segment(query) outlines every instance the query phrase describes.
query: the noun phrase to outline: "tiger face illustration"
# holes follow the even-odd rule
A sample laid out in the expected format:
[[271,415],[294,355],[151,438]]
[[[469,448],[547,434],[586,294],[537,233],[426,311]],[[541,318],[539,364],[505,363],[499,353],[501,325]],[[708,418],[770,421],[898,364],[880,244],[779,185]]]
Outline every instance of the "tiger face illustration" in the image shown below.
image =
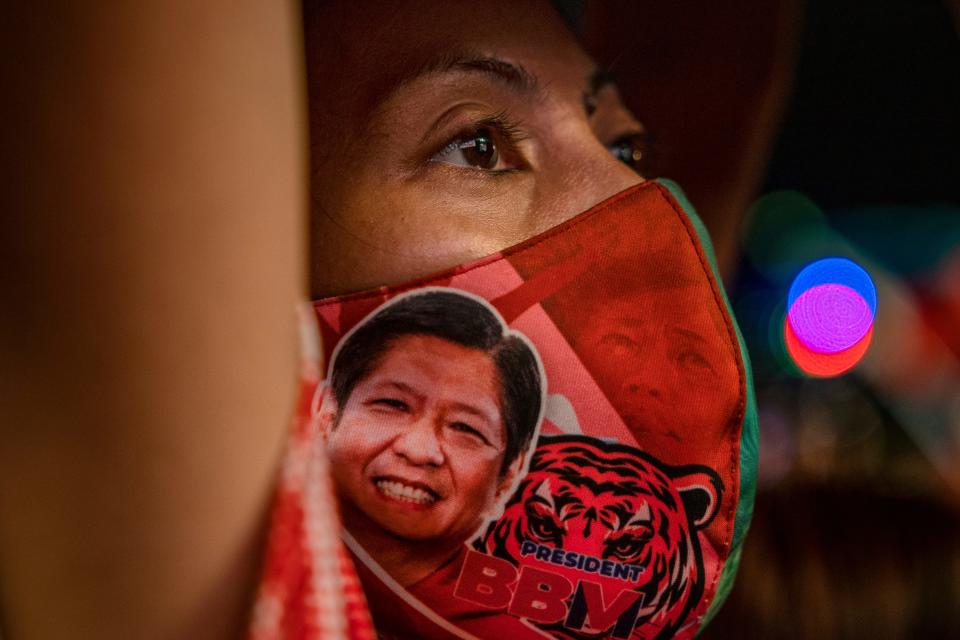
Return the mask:
[[[698,531],[710,523],[720,504],[722,489],[718,474],[703,466],[672,467],[635,448],[580,436],[543,436],[534,451],[528,472],[504,507],[503,516],[490,524],[474,545],[477,550],[506,560],[519,567],[537,563],[541,568],[551,556],[571,559],[550,570],[564,572],[573,584],[586,579],[603,587],[603,602],[611,602],[626,589],[640,593],[639,597],[628,594],[636,604],[629,620],[628,636],[634,640],[661,640],[674,635],[697,604],[704,590],[704,567]],[[539,626],[556,637],[576,639],[608,637],[609,629],[592,628],[589,624],[572,629],[562,622]],[[592,563],[600,565],[613,570],[586,576],[583,569]]]

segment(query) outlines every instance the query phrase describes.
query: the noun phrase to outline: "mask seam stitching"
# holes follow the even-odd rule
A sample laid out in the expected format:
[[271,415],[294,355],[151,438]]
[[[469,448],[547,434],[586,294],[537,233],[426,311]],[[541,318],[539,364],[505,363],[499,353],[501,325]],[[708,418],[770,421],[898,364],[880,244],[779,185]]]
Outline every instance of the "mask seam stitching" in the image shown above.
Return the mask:
[[[694,239],[691,224],[680,208],[672,193],[660,184],[655,184],[673,210],[684,228],[710,284],[714,300],[727,328],[728,339],[738,368],[739,397],[737,411],[731,419],[727,429],[727,438],[731,446],[730,472],[734,482],[730,489],[736,496],[736,500],[731,500],[726,514],[728,525],[725,531],[725,557],[706,593],[706,597],[697,608],[697,612],[701,618],[715,592],[729,556],[735,524],[736,508],[740,498],[739,475],[738,471],[740,448],[740,441],[737,426],[742,427],[746,406],[746,390],[745,369],[739,349],[739,345],[729,312],[720,295],[718,284],[710,266],[707,262],[702,248]],[[698,620],[697,628],[701,627]]]

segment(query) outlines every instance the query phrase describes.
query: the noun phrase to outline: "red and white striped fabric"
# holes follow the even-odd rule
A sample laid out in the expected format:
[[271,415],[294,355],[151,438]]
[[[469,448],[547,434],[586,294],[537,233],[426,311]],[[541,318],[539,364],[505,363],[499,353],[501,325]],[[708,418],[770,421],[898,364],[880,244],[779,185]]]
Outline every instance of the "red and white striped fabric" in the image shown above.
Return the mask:
[[340,540],[340,526],[326,460],[315,422],[311,416],[311,403],[319,383],[319,347],[312,307],[305,307],[301,313],[301,328],[304,353],[297,410],[273,506],[265,560],[248,636],[252,640],[372,640],[376,637],[362,590],[351,561]]

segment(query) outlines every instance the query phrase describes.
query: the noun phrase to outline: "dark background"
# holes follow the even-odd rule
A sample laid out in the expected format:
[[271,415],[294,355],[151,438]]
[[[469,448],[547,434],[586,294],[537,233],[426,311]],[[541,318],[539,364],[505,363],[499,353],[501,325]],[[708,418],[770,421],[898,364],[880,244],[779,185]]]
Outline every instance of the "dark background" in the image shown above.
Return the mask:
[[[709,638],[960,638],[960,533],[956,468],[960,415],[949,397],[960,398],[958,378],[930,377],[930,392],[899,395],[880,368],[897,369],[898,363],[877,363],[834,379],[810,379],[788,369],[768,338],[785,286],[741,254],[728,279],[734,308],[748,341],[755,366],[761,421],[761,469],[754,525],[746,544],[739,580],[726,607],[700,637]],[[921,0],[815,1],[805,4],[792,87],[759,194],[792,189],[816,204],[837,236],[885,273],[883,277],[917,302],[918,314],[955,363],[960,356],[960,318],[956,306],[960,282],[944,287],[941,273],[936,300],[953,299],[952,315],[934,314],[923,301],[938,272],[960,245],[960,52],[956,24],[947,3]]]
[[872,0],[868,2],[814,0],[806,4],[794,90],[768,169],[763,190],[800,189],[828,211],[852,206],[960,202],[960,122],[960,47],[950,11],[946,3],[929,0]]

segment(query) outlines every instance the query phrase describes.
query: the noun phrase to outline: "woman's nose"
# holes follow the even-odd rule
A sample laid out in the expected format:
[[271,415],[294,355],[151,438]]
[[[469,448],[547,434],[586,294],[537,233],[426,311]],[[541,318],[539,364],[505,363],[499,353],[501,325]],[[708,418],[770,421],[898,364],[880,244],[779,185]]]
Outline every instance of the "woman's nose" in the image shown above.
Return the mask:
[[571,117],[555,138],[560,141],[551,152],[548,181],[556,185],[556,189],[544,190],[557,195],[550,201],[540,203],[546,208],[547,225],[552,226],[562,223],[614,195],[643,181],[642,177],[614,156],[604,144],[598,140],[587,124]]
[[584,161],[580,169],[584,192],[592,202],[587,208],[643,181],[642,177],[635,171],[614,156],[608,147],[594,137],[591,132],[589,137],[584,140]]
[[437,466],[442,465],[445,459],[434,421],[425,415],[411,423],[394,439],[392,447],[395,453],[407,460],[410,464],[418,466]]

